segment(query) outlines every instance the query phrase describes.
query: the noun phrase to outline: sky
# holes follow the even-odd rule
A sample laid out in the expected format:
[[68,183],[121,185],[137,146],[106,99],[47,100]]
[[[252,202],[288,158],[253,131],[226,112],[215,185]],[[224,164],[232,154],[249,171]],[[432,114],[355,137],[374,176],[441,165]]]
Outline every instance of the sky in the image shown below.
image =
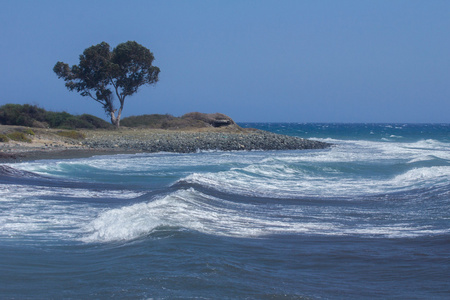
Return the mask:
[[135,41],[151,50],[155,57],[154,64],[161,69],[158,84],[141,87],[138,92],[125,100],[123,116],[158,113],[179,116],[189,112],[224,113],[238,122],[302,122],[405,123],[450,123],[450,1],[446,0],[353,0],[304,0],[251,0],[122,1],[106,0],[48,1],[0,0],[0,106],[7,103],[34,104],[49,110],[79,114],[88,113],[107,119],[101,105],[90,98],[68,91],[52,70],[57,60],[73,65],[79,63],[79,55],[87,48],[105,41],[113,47],[125,41]]

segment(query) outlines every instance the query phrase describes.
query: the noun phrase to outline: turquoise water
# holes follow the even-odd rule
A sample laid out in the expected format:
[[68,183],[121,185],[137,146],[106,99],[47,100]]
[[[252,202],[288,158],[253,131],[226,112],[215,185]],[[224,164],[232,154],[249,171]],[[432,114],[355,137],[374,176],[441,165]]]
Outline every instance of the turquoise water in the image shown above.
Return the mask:
[[0,171],[0,297],[18,299],[70,298],[205,299],[448,299],[450,295],[448,276],[450,265],[450,124],[285,124],[249,123],[239,125],[334,143],[334,147],[325,150],[228,152],[210,151],[187,154],[166,153],[104,156],[79,159],[37,161],[3,165]]

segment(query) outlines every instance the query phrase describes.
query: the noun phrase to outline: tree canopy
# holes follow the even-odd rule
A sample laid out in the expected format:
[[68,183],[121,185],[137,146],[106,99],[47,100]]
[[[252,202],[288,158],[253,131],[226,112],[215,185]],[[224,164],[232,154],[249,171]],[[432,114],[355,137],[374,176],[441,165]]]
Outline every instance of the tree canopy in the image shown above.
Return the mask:
[[[138,91],[139,87],[146,85],[155,84],[158,80],[160,69],[152,64],[154,60],[153,54],[150,50],[134,41],[129,41],[118,45],[112,50],[108,43],[104,42],[87,48],[79,58],[79,64],[71,67],[67,64],[59,61],[54,66],[53,71],[66,82],[65,85],[70,91],[75,91],[79,93],[83,96],[87,96],[100,103],[103,107],[105,111],[111,118],[111,123],[118,127],[120,126],[120,120],[124,104],[125,98],[132,95]],[[114,93],[118,99],[120,104],[117,110],[114,105]]]

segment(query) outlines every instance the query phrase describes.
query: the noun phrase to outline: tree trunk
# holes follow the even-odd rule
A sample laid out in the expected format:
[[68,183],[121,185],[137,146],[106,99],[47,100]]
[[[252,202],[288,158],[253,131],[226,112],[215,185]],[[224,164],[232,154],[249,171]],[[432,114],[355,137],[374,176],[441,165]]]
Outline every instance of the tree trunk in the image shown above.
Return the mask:
[[124,99],[123,99],[119,101],[121,104],[119,109],[118,112],[117,116],[115,116],[115,112],[118,110],[114,110],[110,111],[111,117],[111,123],[116,126],[116,129],[119,129],[120,127],[120,123],[121,115],[123,108],[124,103]]
[[121,104],[119,109],[118,112],[116,119],[116,124],[115,124],[118,130],[120,125],[121,114],[123,109],[124,101],[124,96],[123,99],[120,99],[120,104]]
[[116,129],[119,129],[120,123],[120,116],[118,119],[115,115],[115,110],[110,112],[111,118],[111,122],[115,127],[116,125]]

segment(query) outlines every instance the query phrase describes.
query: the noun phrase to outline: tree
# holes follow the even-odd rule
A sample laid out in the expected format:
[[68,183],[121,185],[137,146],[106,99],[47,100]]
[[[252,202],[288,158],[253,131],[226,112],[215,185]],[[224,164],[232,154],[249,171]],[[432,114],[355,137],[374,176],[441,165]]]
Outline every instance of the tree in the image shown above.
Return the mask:
[[[104,42],[87,48],[79,58],[79,64],[71,67],[67,64],[59,61],[54,66],[53,71],[66,82],[65,85],[70,91],[75,91],[81,94],[81,96],[87,96],[100,103],[103,107],[106,113],[110,116],[112,124],[119,128],[121,116],[124,104],[125,98],[132,95],[138,91],[139,87],[146,85],[155,84],[158,80],[160,69],[152,64],[154,58],[153,54],[150,50],[134,41],[127,41],[129,42],[119,44],[112,51],[108,43]],[[114,93],[118,99],[120,104],[118,111],[114,105]]]

